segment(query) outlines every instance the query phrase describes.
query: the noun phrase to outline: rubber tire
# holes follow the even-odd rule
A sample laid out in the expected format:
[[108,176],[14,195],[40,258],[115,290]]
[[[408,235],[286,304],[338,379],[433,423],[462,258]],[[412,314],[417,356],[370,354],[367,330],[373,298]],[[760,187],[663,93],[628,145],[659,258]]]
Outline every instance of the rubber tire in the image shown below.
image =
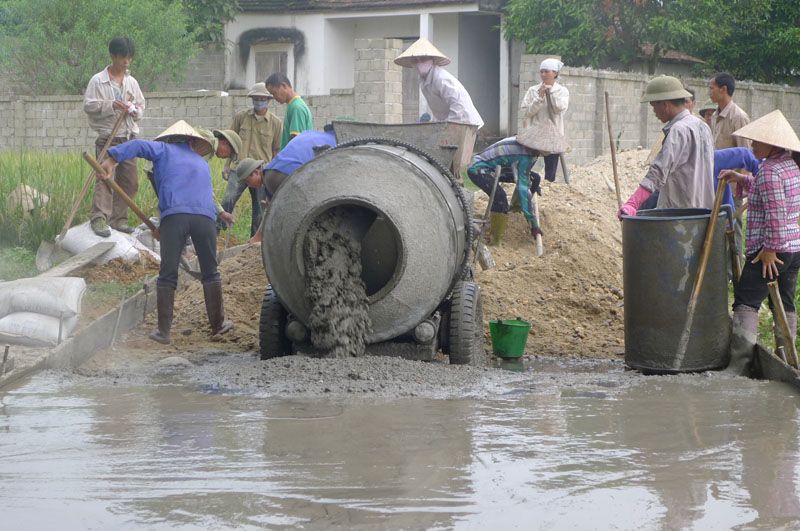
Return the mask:
[[287,323],[287,312],[278,299],[270,283],[266,289],[262,302],[259,325],[259,345],[260,359],[263,360],[290,355],[292,352],[290,340],[286,336],[285,331]]
[[479,366],[483,364],[484,358],[484,337],[483,330],[482,297],[479,285],[469,281],[460,281],[455,284],[452,295],[448,322],[449,334],[448,348],[449,352],[449,360],[451,364]]

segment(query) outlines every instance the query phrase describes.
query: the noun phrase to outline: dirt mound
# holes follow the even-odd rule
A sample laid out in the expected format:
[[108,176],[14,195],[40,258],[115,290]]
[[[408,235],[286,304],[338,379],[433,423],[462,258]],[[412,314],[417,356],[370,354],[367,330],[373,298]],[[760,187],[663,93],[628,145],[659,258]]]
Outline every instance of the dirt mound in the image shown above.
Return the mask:
[[[533,324],[527,348],[529,354],[583,357],[619,357],[623,351],[622,273],[620,225],[616,217],[616,198],[606,185],[604,177],[614,186],[610,156],[603,156],[584,167],[571,167],[571,184],[544,183],[540,204],[545,251],[543,257],[536,257],[534,244],[522,214],[512,212],[505,241],[491,251],[498,267],[476,273],[484,295],[484,320],[521,317]],[[235,322],[235,328],[219,342],[210,341],[201,283],[193,281],[176,298],[172,345],[162,348],[145,337],[155,326],[155,313],[148,315],[146,323],[128,335],[124,342],[125,348],[146,350],[150,352],[180,352],[205,349],[244,351],[257,349],[260,306],[267,281],[263,268],[259,246],[250,246],[239,255],[227,259],[220,265],[227,317]],[[645,174],[646,150],[619,152],[618,161],[623,200],[628,196]],[[485,194],[478,191],[475,195],[476,211],[482,213],[488,200]],[[486,324],[487,351],[491,347]]]
[[[520,317],[533,323],[526,352],[545,355],[593,357],[615,357],[623,352],[622,268],[620,224],[616,217],[617,206],[615,193],[607,187],[604,176],[613,188],[613,172],[609,155],[597,159],[587,166],[571,168],[570,186],[563,183],[543,183],[543,196],[538,198],[543,232],[544,255],[536,258],[534,243],[522,214],[512,212],[504,243],[491,250],[497,265],[494,269],[476,272],[483,291],[485,321]],[[635,150],[617,154],[623,202],[645,174],[647,151]],[[479,191],[476,195],[476,212],[483,213],[488,197]]]
[[141,257],[141,261],[130,262],[126,262],[121,258],[112,260],[102,265],[96,266],[91,265],[83,268],[75,274],[82,277],[90,284],[107,283],[117,283],[128,284],[140,281],[147,277],[158,274],[159,268],[159,263],[147,254],[142,253]]

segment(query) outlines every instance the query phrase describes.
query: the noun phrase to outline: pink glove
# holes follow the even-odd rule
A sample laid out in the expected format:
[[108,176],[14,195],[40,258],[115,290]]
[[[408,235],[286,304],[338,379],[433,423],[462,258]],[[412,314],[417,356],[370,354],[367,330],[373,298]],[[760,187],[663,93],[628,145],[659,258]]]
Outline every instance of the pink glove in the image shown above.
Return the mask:
[[128,114],[133,115],[137,114],[136,113],[137,109],[134,103],[132,102],[126,102],[127,106],[127,110]]
[[653,193],[640,185],[634,193],[630,197],[626,203],[619,209],[617,216],[620,221],[623,215],[630,216],[634,216],[639,208]]

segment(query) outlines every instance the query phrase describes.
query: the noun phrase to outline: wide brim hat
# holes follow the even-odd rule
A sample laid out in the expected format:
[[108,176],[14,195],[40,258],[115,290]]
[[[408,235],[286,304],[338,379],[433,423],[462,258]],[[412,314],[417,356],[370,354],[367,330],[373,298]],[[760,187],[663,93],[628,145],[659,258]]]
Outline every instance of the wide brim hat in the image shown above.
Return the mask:
[[237,157],[241,155],[243,144],[240,136],[235,131],[231,130],[223,130],[215,129],[213,131],[213,135],[218,138],[223,138],[228,141],[235,153]]
[[661,75],[652,79],[647,85],[640,101],[643,103],[648,102],[673,100],[692,97],[692,94],[687,91],[680,80],[672,76]]
[[267,97],[269,99],[274,99],[274,97],[267,91],[266,86],[264,82],[260,82],[254,84],[251,88],[247,94],[248,97],[259,96]]
[[209,150],[214,150],[213,144],[190,125],[183,120],[179,120],[170,126],[156,137],[155,140],[172,143],[187,142],[191,137],[202,141],[207,145]]
[[427,57],[431,58],[436,66],[445,66],[452,61],[439,50],[425,37],[421,37],[395,59],[394,62],[402,67],[413,68],[417,63],[417,58]]
[[263,160],[254,159],[250,158],[245,158],[238,162],[235,170],[240,180],[244,179],[248,176],[255,170],[264,164]]
[[768,114],[754,121],[732,133],[733,136],[759,142],[781,148],[796,152],[800,152],[800,140],[788,121],[780,110],[774,110]]

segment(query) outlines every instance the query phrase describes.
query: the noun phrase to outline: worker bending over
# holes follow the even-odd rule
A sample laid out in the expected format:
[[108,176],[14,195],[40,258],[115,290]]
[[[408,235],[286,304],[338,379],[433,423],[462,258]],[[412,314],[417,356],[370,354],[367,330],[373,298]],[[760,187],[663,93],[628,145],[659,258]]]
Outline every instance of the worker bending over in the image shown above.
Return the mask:
[[205,303],[212,336],[217,337],[233,328],[233,323],[225,319],[223,303],[221,278],[217,268],[216,247],[216,211],[209,166],[203,156],[213,151],[213,145],[188,124],[181,119],[156,137],[156,141],[134,140],[115,146],[108,151],[109,157],[101,164],[106,173],[96,178],[107,181],[117,164],[135,157],[140,157],[153,162],[154,183],[157,189],[161,219],[159,228],[161,264],[157,281],[157,299],[158,329],[149,335],[151,339],[164,344],[169,344],[180,256],[187,238],[191,236],[198,258],[201,271]]
[[[469,179],[491,197],[494,180],[495,167],[510,168],[517,164],[518,184],[518,195],[522,211],[531,228],[531,233],[534,237],[541,232],[538,221],[532,212],[531,199],[533,191],[540,193],[539,185],[541,179],[539,175],[530,171],[537,158],[536,152],[518,143],[513,135],[493,144],[474,156],[467,172]],[[490,245],[499,245],[506,230],[509,207],[507,195],[504,189],[498,185],[496,189],[494,200],[491,206],[490,227]],[[504,171],[500,178],[500,182],[513,182],[514,178]]]

